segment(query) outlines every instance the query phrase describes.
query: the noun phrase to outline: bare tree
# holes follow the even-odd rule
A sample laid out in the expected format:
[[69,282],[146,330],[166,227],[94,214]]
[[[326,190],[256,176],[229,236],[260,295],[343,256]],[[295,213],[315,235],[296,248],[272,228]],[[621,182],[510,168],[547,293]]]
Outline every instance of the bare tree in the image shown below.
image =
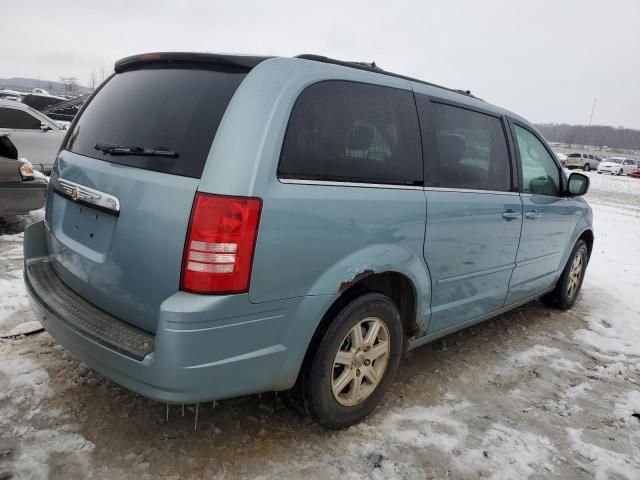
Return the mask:
[[586,126],[582,125],[554,124],[541,124],[537,126],[546,139],[567,144],[571,149],[573,145],[589,145],[598,147],[602,147],[606,145],[612,147],[635,150],[640,149],[640,131],[622,127],[615,127],[599,125]]
[[90,89],[93,90],[96,88],[98,81],[97,75],[95,70],[92,69],[89,76],[89,80],[88,84]]
[[77,88],[79,84],[79,79],[76,77],[60,77],[60,82],[64,85],[65,89],[66,90],[71,92],[77,90]]

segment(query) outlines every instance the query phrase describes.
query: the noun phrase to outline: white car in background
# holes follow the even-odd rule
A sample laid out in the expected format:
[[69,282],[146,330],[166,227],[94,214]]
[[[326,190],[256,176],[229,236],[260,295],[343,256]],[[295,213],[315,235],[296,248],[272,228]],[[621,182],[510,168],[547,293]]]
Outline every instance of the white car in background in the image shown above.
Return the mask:
[[555,155],[560,162],[563,167],[567,166],[566,165],[567,155],[563,153],[559,152],[554,152]]
[[629,158],[621,157],[611,157],[600,163],[597,170],[599,174],[603,173],[607,173],[619,175],[628,174],[635,170],[638,166],[637,161]]
[[0,134],[7,134],[12,142],[17,148],[20,156],[30,161],[36,169],[49,176],[66,131],[59,124],[42,113],[22,103],[8,100],[0,100]]
[[598,167],[602,160],[600,157],[590,154],[582,153],[572,153],[567,156],[566,163],[566,168],[571,169],[579,168],[585,171],[595,170]]

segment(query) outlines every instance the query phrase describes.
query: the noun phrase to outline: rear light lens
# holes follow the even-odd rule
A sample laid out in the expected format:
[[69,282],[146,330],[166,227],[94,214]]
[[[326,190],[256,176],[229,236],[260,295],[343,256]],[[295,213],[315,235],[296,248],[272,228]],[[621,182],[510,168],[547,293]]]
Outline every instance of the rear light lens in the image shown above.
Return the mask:
[[257,198],[223,196],[197,192],[194,202],[185,247],[182,269],[181,289],[195,293],[214,294],[248,292],[252,265],[262,204],[261,199]]

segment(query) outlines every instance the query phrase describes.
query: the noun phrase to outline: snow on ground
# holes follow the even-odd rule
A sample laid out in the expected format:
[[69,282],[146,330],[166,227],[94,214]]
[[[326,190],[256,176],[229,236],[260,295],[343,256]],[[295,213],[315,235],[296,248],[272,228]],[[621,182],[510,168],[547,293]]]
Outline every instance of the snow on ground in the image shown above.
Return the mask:
[[[587,197],[594,210],[596,244],[579,301],[569,313],[550,310],[536,302],[406,354],[397,378],[379,409],[367,420],[342,432],[329,432],[285,409],[274,395],[252,396],[201,406],[198,432],[193,431],[193,409],[188,407],[184,418],[179,408],[173,406],[167,423],[164,406],[137,396],[93,372],[68,354],[46,333],[0,340],[0,478],[165,478],[346,478],[350,479],[389,478],[563,478],[640,478],[640,305],[638,264],[640,257],[640,180],[591,174],[591,190]],[[43,215],[39,212],[31,216],[0,220],[0,327],[11,328],[33,319],[27,308],[22,287],[20,249],[23,226]]]
[[40,324],[30,315],[29,304],[25,292],[22,271],[22,255],[23,231],[26,225],[43,217],[42,209],[27,216],[17,217],[0,218],[0,258],[2,262],[0,269],[0,290],[2,297],[0,304],[0,337],[15,335],[41,329]]

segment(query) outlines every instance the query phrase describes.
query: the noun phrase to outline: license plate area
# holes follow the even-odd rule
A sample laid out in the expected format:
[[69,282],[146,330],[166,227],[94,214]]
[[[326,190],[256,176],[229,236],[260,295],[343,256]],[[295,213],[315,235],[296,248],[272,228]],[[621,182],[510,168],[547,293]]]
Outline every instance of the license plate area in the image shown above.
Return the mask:
[[76,253],[84,256],[98,263],[104,263],[111,248],[117,217],[86,206],[75,203],[59,195],[55,195],[51,215],[51,225],[54,235],[59,242]]

